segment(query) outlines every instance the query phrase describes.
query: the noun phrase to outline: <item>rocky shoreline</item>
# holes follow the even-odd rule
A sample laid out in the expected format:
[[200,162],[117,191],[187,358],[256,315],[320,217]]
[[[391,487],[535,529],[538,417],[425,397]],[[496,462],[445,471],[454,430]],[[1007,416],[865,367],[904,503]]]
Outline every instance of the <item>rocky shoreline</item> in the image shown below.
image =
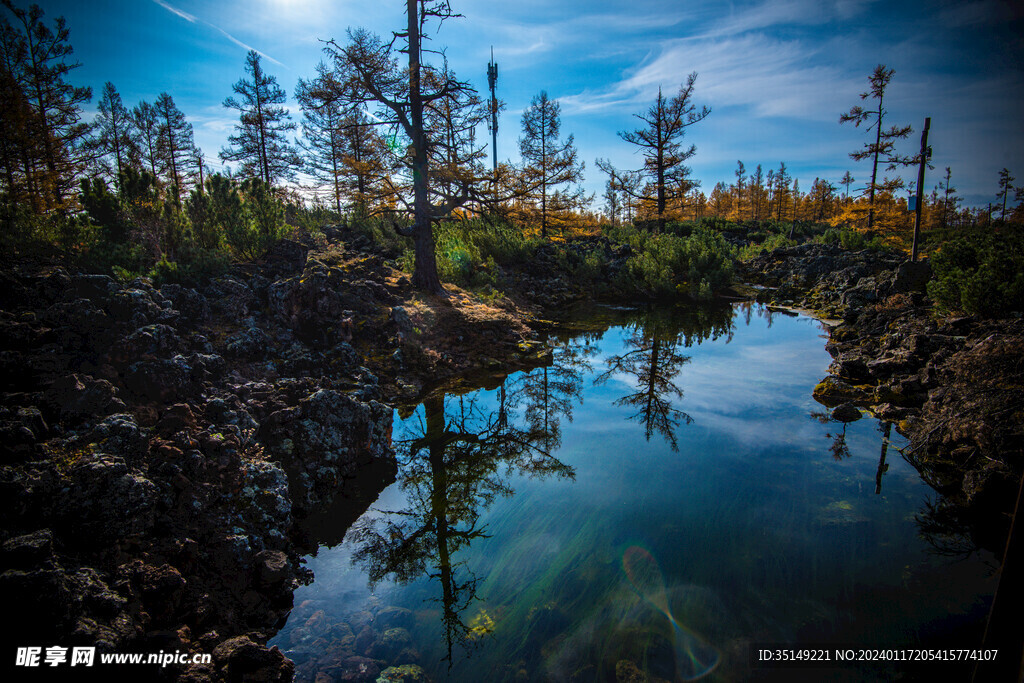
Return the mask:
[[[5,389],[0,400],[0,431],[4,444],[0,473],[0,589],[17,633],[8,646],[95,646],[98,652],[212,652],[212,664],[148,669],[147,675],[188,681],[291,680],[295,665],[268,642],[291,609],[294,588],[311,578],[299,560],[323,542],[336,542],[396,474],[391,439],[392,408],[382,401],[415,397],[427,383],[470,373],[503,373],[544,360],[547,354],[515,307],[494,308],[454,290],[449,299],[417,296],[406,278],[373,252],[347,248],[334,230],[326,246],[283,241],[258,266],[240,267],[198,289],[137,279],[123,284],[103,275],[74,274],[58,266],[22,266],[3,271],[0,329],[6,342],[0,360]],[[119,674],[134,678],[131,668],[96,670],[106,681]]]
[[[0,471],[0,593],[20,622],[10,646],[95,646],[99,652],[212,652],[213,663],[158,669],[157,678],[188,681],[291,680],[296,664],[268,643],[292,609],[294,588],[311,578],[299,560],[323,543],[335,544],[395,475],[390,404],[410,402],[441,381],[494,384],[511,371],[548,362],[550,352],[535,334],[547,324],[503,297],[490,304],[452,287],[449,298],[423,296],[366,241],[328,227],[326,245],[283,241],[259,264],[243,266],[198,288],[73,273],[54,265],[18,266],[0,271],[0,328],[6,342],[0,354],[0,432],[4,445]],[[905,454],[946,500],[951,514],[963,516],[976,543],[999,552],[1023,463],[1021,422],[1024,415],[1023,321],[936,317],[925,293],[929,266],[882,255],[807,244],[765,253],[746,264],[738,276],[758,288],[737,287],[737,293],[776,306],[806,308],[836,322],[826,347],[835,360],[814,396],[838,418],[863,407],[911,440]],[[362,652],[401,650],[402,615],[381,605],[373,628],[312,613],[291,638],[315,638],[323,629],[348,629]],[[514,297],[536,306],[561,307],[589,296],[572,283],[555,282],[556,258],[541,257],[513,281]],[[355,655],[334,667],[337,680],[374,680],[381,667]],[[413,658],[396,656],[395,680],[418,680]],[[621,265],[627,254],[609,251],[609,263]],[[611,249],[608,243],[591,240],[584,247]]]
[[754,294],[759,301],[780,306],[805,308],[834,321],[826,348],[833,358],[829,374],[814,390],[815,399],[832,409],[850,405],[863,408],[881,420],[890,422],[911,442],[904,453],[929,484],[942,495],[946,514],[959,518],[976,544],[1001,556],[1024,465],[1024,322],[1018,318],[998,320],[937,315],[926,294],[930,265],[866,251],[850,253],[833,246],[806,244],[764,253],[747,263],[741,277],[763,288]]

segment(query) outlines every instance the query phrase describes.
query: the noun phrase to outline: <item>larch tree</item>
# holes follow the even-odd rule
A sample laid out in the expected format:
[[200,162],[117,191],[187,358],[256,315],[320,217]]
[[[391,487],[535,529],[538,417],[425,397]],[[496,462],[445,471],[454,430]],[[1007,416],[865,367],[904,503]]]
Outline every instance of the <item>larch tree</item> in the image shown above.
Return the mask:
[[948,226],[949,216],[956,211],[956,205],[960,201],[956,194],[956,188],[951,185],[951,167],[945,167],[946,173],[944,179],[939,182],[938,187],[943,193],[943,198],[941,203],[940,222],[940,227],[945,228]]
[[340,85],[325,63],[321,62],[317,67],[318,76],[310,81],[299,79],[295,94],[303,113],[302,125],[304,140],[299,140],[299,145],[306,153],[306,170],[319,182],[329,187],[336,211],[340,216],[345,193],[343,187],[344,163],[344,128],[346,120],[346,112],[343,104]]
[[754,173],[750,176],[749,183],[749,190],[751,197],[751,202],[752,216],[754,221],[759,221],[761,218],[761,208],[766,198],[764,182],[764,175],[762,165],[758,164]]
[[[472,186],[485,171],[482,163],[486,158],[486,149],[476,143],[475,134],[478,127],[485,123],[489,117],[489,111],[475,91],[454,92],[433,101],[424,111],[424,127],[433,133],[433,143],[430,148],[430,166],[433,170],[433,184],[438,196],[447,197],[455,195],[465,186]],[[437,91],[443,82],[454,78],[445,65],[442,69],[424,75],[424,85],[430,90]]]
[[159,151],[159,131],[160,123],[154,106],[148,102],[142,101],[131,110],[131,121],[137,135],[141,160],[155,179],[159,176],[158,169],[161,165],[161,157]]
[[25,46],[14,28],[4,19],[0,26],[0,59],[2,63],[0,70],[0,99],[4,104],[3,114],[0,118],[0,163],[3,167],[1,179],[5,202],[5,221],[9,232],[13,227],[13,217],[20,207],[31,206],[36,213],[43,213],[43,199],[37,190],[41,182],[38,160],[43,158],[42,141],[33,134],[36,118],[19,77],[25,58]]
[[775,203],[776,213],[776,220],[782,221],[785,209],[789,202],[791,196],[790,177],[788,173],[784,162],[782,162],[779,169],[773,174],[774,186],[773,195]]
[[341,176],[341,188],[348,198],[350,206],[358,215],[373,215],[393,205],[393,198],[399,191],[394,182],[394,177],[398,170],[398,161],[377,128],[363,111],[346,114],[340,127]]
[[519,140],[520,151],[524,165],[523,176],[527,197],[539,206],[541,235],[546,238],[551,213],[571,211],[583,205],[586,200],[582,188],[557,190],[561,186],[580,183],[585,164],[578,161],[573,135],[569,135],[564,141],[559,139],[560,127],[560,108],[557,100],[550,100],[545,90],[531,100],[530,106],[523,112],[522,125],[523,136]]
[[849,198],[849,190],[850,186],[855,180],[851,173],[847,170],[844,174],[842,178],[839,180],[840,184],[845,185],[846,189],[844,198]]
[[878,168],[880,161],[892,165],[896,159],[894,152],[896,140],[907,138],[913,130],[911,126],[893,126],[883,130],[884,117],[888,113],[883,104],[885,91],[895,71],[879,64],[869,78],[870,90],[860,94],[861,100],[873,99],[877,101],[877,109],[865,109],[859,105],[852,106],[848,113],[842,114],[839,120],[840,124],[852,123],[857,127],[867,122],[866,131],[875,130],[874,142],[865,143],[862,149],[852,152],[849,156],[856,161],[872,159],[872,174],[868,188],[868,217],[867,230],[872,230],[874,223],[876,189],[894,189],[895,185],[878,182]]
[[706,105],[699,109],[691,102],[697,76],[695,72],[690,74],[676,96],[671,98],[665,98],[660,87],[655,104],[644,114],[635,115],[646,125],[632,131],[620,132],[619,136],[624,140],[638,147],[644,158],[644,168],[633,173],[646,177],[649,181],[645,187],[651,191],[642,198],[654,204],[654,213],[657,217],[657,231],[664,230],[666,209],[670,202],[679,199],[689,185],[685,182],[691,170],[683,163],[696,153],[696,146],[683,149],[682,140],[688,127],[702,120],[709,115],[711,111]]
[[1005,220],[1006,216],[1007,200],[1014,188],[1013,183],[1016,179],[1011,174],[1005,166],[999,173],[999,184],[998,182],[999,191],[996,196],[1002,200],[1001,219]]
[[375,107],[374,123],[403,133],[409,144],[402,160],[410,191],[396,197],[413,217],[411,232],[414,242],[414,268],[412,282],[417,289],[444,295],[437,269],[433,231],[434,222],[449,217],[456,208],[492,201],[493,195],[490,191],[493,175],[481,167],[456,178],[454,187],[449,176],[444,185],[435,181],[434,152],[443,142],[442,133],[426,126],[430,110],[439,100],[457,101],[460,106],[475,107],[475,90],[466,82],[458,80],[447,68],[437,68],[424,61],[423,55],[438,52],[424,48],[427,23],[457,17],[447,0],[406,0],[406,27],[387,42],[363,29],[349,31],[350,43],[343,48],[332,41],[327,45],[340,79],[344,83],[345,105],[351,108]]
[[154,111],[157,122],[157,151],[161,164],[161,170],[173,188],[176,205],[180,206],[182,194],[185,189],[185,183],[191,180],[196,173],[195,150],[192,125],[188,122],[169,94],[165,92],[159,95],[154,106]]
[[221,150],[220,156],[224,161],[241,162],[243,173],[251,177],[259,177],[267,186],[272,186],[279,178],[295,178],[295,170],[303,162],[285,135],[298,126],[291,120],[287,109],[279,105],[286,101],[286,93],[278,85],[275,77],[267,74],[262,67],[259,53],[251,49],[247,55],[245,68],[249,78],[242,78],[232,88],[239,98],[229,97],[224,100],[223,107],[239,110],[240,120],[236,127],[236,134],[228,137],[229,146]]
[[735,190],[735,200],[734,204],[735,216],[737,220],[743,220],[744,215],[745,197],[747,193],[747,179],[745,166],[741,160],[737,160],[737,167],[734,173],[736,177]]
[[812,184],[808,199],[811,209],[811,216],[813,220],[820,222],[832,216],[834,210],[835,192],[836,188],[832,184],[825,180],[816,177]]
[[608,174],[609,178],[607,182],[605,195],[606,199],[611,195],[616,195],[616,207],[625,214],[625,220],[631,223],[633,219],[633,198],[638,195],[638,189],[641,179],[638,174],[620,171],[613,166],[608,159],[597,158],[595,164],[599,170]]
[[105,85],[98,107],[98,113],[94,122],[95,130],[93,145],[98,155],[97,163],[101,171],[116,187],[120,187],[120,178],[128,166],[137,164],[139,159],[139,148],[136,131],[132,123],[131,114],[124,105],[114,84],[108,81]]
[[801,207],[802,209],[802,200],[803,198],[800,190],[798,178],[794,178],[792,188],[792,220],[795,222],[801,220],[802,216]]
[[31,115],[28,127],[29,137],[22,141],[23,167],[32,178],[33,190],[42,201],[43,210],[62,209],[76,187],[78,177],[84,168],[87,157],[84,143],[91,126],[81,121],[81,105],[91,100],[91,88],[74,86],[67,82],[67,75],[81,64],[67,61],[74,50],[68,41],[69,31],[63,17],[56,18],[52,29],[43,22],[43,11],[37,4],[26,10],[16,7],[11,0],[2,0],[4,6],[14,15],[15,24],[3,23],[5,69],[23,93],[22,105],[26,104]]

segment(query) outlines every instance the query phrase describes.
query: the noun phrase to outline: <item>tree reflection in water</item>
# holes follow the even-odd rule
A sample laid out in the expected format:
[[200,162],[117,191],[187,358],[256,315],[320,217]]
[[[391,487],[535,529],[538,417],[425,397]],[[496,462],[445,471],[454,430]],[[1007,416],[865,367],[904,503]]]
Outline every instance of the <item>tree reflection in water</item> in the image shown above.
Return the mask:
[[[583,375],[593,370],[589,359],[598,351],[593,338],[582,336],[570,339],[556,340],[552,355],[552,364],[517,376],[508,382],[508,393],[516,404],[523,402],[523,417],[528,428],[532,433],[544,435],[543,449],[549,452],[559,447],[561,443],[561,419],[572,422],[574,405],[583,403]],[[504,383],[501,390],[505,390]]]
[[455,556],[475,539],[488,536],[480,520],[482,514],[497,498],[513,494],[509,480],[514,475],[574,477],[574,470],[554,457],[550,451],[557,443],[557,410],[567,404],[552,401],[545,409],[545,419],[525,420],[521,428],[516,420],[519,398],[509,401],[510,392],[500,392],[498,409],[488,411],[475,398],[449,397],[439,391],[423,402],[424,415],[406,437],[395,444],[400,467],[399,483],[408,500],[406,510],[384,511],[384,516],[359,522],[350,532],[357,548],[353,560],[367,571],[371,585],[388,578],[403,584],[425,575],[441,584],[442,623],[447,647],[445,658],[451,668],[454,644],[458,644],[470,653],[487,629],[467,621],[464,614],[476,597],[477,577]]
[[626,375],[636,387],[635,391],[616,400],[614,405],[631,407],[636,411],[626,419],[638,420],[644,425],[645,437],[649,441],[653,433],[658,432],[674,451],[678,451],[677,429],[681,423],[692,424],[693,417],[673,406],[673,400],[682,401],[684,391],[674,382],[684,366],[691,361],[691,357],[681,353],[680,349],[725,335],[731,340],[733,328],[733,312],[730,306],[717,307],[696,307],[668,315],[651,313],[641,314],[629,327],[629,334],[625,341],[627,350],[606,360],[608,370],[595,379],[596,384],[605,383],[615,375]]

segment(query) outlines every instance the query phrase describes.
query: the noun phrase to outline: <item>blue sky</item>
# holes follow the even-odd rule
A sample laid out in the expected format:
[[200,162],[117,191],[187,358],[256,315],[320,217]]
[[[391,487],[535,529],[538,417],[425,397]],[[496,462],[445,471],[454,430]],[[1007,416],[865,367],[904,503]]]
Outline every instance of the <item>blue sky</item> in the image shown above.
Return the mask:
[[[452,7],[465,17],[447,22],[433,37],[435,47],[445,47],[454,71],[484,92],[491,45],[499,67],[498,94],[508,105],[499,123],[498,158],[517,162],[521,112],[542,88],[561,103],[563,135],[574,134],[590,191],[600,193],[604,179],[593,163],[596,157],[607,157],[619,168],[637,168],[642,161],[616,133],[637,126],[634,114],[647,110],[660,87],[673,95],[690,72],[698,71],[694,102],[713,108],[710,117],[689,129],[687,139],[698,147],[690,165],[708,193],[718,180],[732,182],[737,159],[751,172],[759,162],[767,172],[784,162],[806,193],[816,175],[836,183],[848,169],[861,185],[871,174],[867,162],[855,163],[847,155],[867,141],[863,129],[838,124],[839,115],[858,102],[876,63],[896,69],[886,97],[889,123],[914,125],[914,134],[900,146],[901,153],[915,154],[924,117],[933,117],[930,135],[936,169],[925,179],[929,191],[949,165],[954,185],[971,205],[994,201],[999,170],[1005,166],[1024,183],[1024,57],[1024,8],[1009,0],[907,3],[890,0],[759,0],[732,2],[664,0],[561,2],[554,0],[452,0]],[[292,99],[297,79],[312,77],[326,38],[344,41],[346,28],[362,26],[385,36],[404,25],[404,3],[399,0],[93,0],[89,2],[40,2],[48,20],[65,15],[79,67],[70,80],[94,88],[93,110],[105,80],[114,82],[128,107],[167,90],[195,127],[196,141],[214,168],[238,115],[221,104],[243,73],[245,54],[251,47],[265,56],[264,66],[287,92],[295,121],[301,114]]]

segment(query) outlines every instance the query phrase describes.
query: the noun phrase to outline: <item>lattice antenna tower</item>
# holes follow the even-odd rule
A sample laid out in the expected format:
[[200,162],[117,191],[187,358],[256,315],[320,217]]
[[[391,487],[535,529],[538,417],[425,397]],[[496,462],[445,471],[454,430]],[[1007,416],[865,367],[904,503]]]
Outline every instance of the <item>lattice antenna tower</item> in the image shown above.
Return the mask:
[[490,102],[490,119],[488,127],[492,135],[492,160],[495,177],[497,177],[497,150],[496,145],[498,125],[497,117],[498,107],[495,91],[498,74],[497,64],[494,61],[492,45],[491,50],[491,59],[488,65],[487,74],[491,97]]

